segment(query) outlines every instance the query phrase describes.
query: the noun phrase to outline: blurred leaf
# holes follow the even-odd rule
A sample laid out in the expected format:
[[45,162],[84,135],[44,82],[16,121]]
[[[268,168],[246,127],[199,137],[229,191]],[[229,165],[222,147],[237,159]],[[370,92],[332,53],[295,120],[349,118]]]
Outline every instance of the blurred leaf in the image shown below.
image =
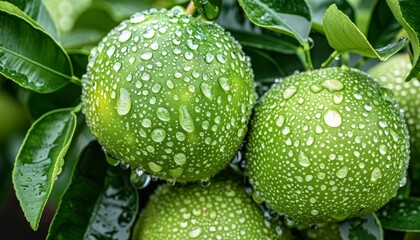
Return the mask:
[[66,49],[82,49],[89,50],[97,45],[100,40],[104,37],[106,33],[105,32],[92,29],[76,29],[71,32],[66,34],[63,34],[63,47]]
[[412,0],[387,0],[388,5],[395,17],[398,22],[403,26],[404,30],[408,33],[413,53],[413,58],[412,62],[413,67],[406,79],[406,80],[410,80],[414,77],[420,77],[420,63],[419,59],[420,55],[420,41],[419,37],[420,31],[420,18],[417,16],[420,11],[420,1]]
[[64,235],[66,239],[129,239],[130,233],[130,229],[137,216],[138,206],[138,200],[137,191],[131,187],[129,180],[129,172],[123,170],[118,168],[110,167],[105,160],[105,157],[98,142],[92,142],[84,151],[77,165],[72,178],[71,183],[63,196],[62,200],[50,228],[47,239],[61,239]]
[[415,233],[409,232],[405,234],[404,240],[416,240],[420,239],[420,233]]
[[339,230],[340,228],[340,233],[342,240],[383,240],[383,233],[381,228],[381,224],[375,214],[367,215],[350,219],[340,223]]
[[21,105],[8,91],[4,90],[0,90],[0,104],[1,114],[5,117],[0,117],[0,144],[4,143],[8,139],[10,134],[12,134],[16,131],[23,127],[26,121],[23,109]]
[[382,47],[386,45],[391,41],[395,40],[395,37],[400,30],[402,26],[397,22],[389,8],[386,1],[377,1],[373,13],[371,14],[371,18],[368,30],[367,38],[374,48]]
[[324,30],[328,41],[331,46],[340,53],[353,52],[366,57],[374,58],[378,58],[382,61],[385,61],[404,47],[407,40],[405,37],[395,42],[391,43],[384,47],[375,49],[371,45],[363,34],[345,14],[339,10],[336,5],[333,5],[328,8],[324,17]]
[[312,18],[312,28],[317,31],[323,33],[322,23],[324,15],[327,9],[331,4],[335,3],[340,10],[343,11],[353,22],[355,19],[355,11],[351,5],[349,4],[347,0],[309,0],[310,8],[311,6]]
[[69,50],[67,52],[69,56],[73,67],[74,75],[80,78],[86,73],[87,69],[87,68],[89,53],[88,51],[80,50]]
[[29,130],[16,158],[12,176],[16,194],[26,218],[30,222],[32,229],[37,230],[41,216],[57,176],[61,170],[64,163],[64,157],[71,142],[76,126],[76,116],[72,111],[74,109],[59,109],[46,114],[36,121]]
[[219,16],[221,9],[222,4],[222,0],[193,0],[195,6],[199,14],[209,21],[213,21],[214,20]]
[[46,93],[55,91],[67,84],[72,78],[73,73],[71,64],[69,58],[60,45],[35,22],[15,6],[7,2],[0,2],[0,73],[6,77],[11,79],[21,86],[42,93]]
[[279,0],[275,1],[271,0],[239,0],[239,2],[250,21],[254,23],[255,25],[293,37],[298,40],[301,45],[306,45],[311,26],[311,14],[309,4],[304,0],[294,0],[296,1]]
[[383,228],[396,231],[413,232],[420,232],[420,199],[414,198],[408,199],[393,199],[377,212],[378,216],[381,221]]
[[9,2],[15,5],[29,16],[45,29],[46,33],[47,32],[58,41],[59,41],[59,34],[56,28],[56,26],[50,14],[41,0],[7,0],[7,2]]
[[27,110],[30,115],[33,119],[37,119],[46,113],[55,109],[61,108],[74,107],[80,102],[81,89],[80,86],[73,84],[69,84],[55,92],[46,94],[41,94],[36,92],[28,91],[25,101]]

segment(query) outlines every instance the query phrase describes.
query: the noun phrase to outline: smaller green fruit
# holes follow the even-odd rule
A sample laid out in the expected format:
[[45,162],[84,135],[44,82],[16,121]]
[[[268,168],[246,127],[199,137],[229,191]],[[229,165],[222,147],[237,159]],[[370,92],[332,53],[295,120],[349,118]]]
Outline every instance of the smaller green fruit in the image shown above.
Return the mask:
[[242,239],[289,239],[288,233],[282,226],[266,220],[258,207],[246,193],[244,186],[238,178],[226,177],[224,178],[216,177],[207,188],[192,184],[179,186],[162,185],[152,194],[148,203],[137,222],[134,231],[133,240],[166,239],[164,240],[177,239],[233,239],[237,240]]
[[406,83],[405,80],[412,68],[411,62],[408,54],[399,54],[394,56],[386,62],[381,62],[369,70],[369,74],[387,87],[393,91],[396,100],[401,108],[404,109],[404,116],[406,120],[410,136],[410,145],[411,155],[420,156],[420,99],[419,94],[420,82],[416,77]]

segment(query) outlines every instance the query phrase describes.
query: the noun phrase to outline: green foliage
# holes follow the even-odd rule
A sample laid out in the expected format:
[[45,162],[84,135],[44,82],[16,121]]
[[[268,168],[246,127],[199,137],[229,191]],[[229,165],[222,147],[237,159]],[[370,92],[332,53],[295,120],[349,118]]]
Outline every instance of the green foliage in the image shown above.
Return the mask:
[[[76,158],[65,154],[77,155],[87,142],[72,137],[87,127],[83,114],[78,114],[87,104],[81,102],[81,80],[87,69],[89,52],[96,47],[103,37],[123,20],[128,19],[133,13],[152,8],[182,6],[198,19],[207,23],[214,21],[227,30],[241,45],[246,55],[250,57],[255,78],[256,91],[260,97],[283,78],[296,73],[326,67],[345,65],[366,70],[380,61],[389,62],[389,58],[397,53],[409,53],[411,66],[408,73],[401,77],[412,81],[412,93],[417,86],[417,80],[420,76],[420,17],[420,1],[414,0],[236,0],[175,0],[88,0],[84,1],[62,0],[11,0],[0,2],[0,110],[0,181],[5,182],[11,174],[16,195],[27,220],[33,229],[37,229],[53,188],[59,187],[55,183],[62,169],[71,173],[71,177],[54,218],[50,225],[48,239],[108,238],[129,239],[134,222],[154,188],[148,172],[133,171],[110,155],[105,156],[104,152],[95,141],[86,147],[74,169],[64,164],[64,158]],[[412,152],[409,173],[395,197],[375,213],[334,223],[334,231],[322,239],[396,239],[405,236],[405,240],[418,239],[420,230],[419,207],[419,157]],[[285,231],[311,239],[330,233],[305,226],[306,234],[298,234],[301,228],[291,229],[297,224],[266,209],[265,217],[285,220],[288,227]],[[17,142],[17,134],[24,131],[28,131],[17,156],[9,156]],[[8,199],[8,183],[0,188],[0,208]],[[244,149],[230,166],[241,172],[245,163],[240,157]],[[417,102],[416,94],[411,94],[410,105]],[[26,123],[28,119],[35,120],[28,130]],[[329,224],[319,224],[321,229],[328,229]],[[105,158],[111,162],[118,167],[107,165]],[[74,150],[67,152],[70,145],[75,145]],[[124,136],[120,133],[117,140],[124,140]],[[145,188],[138,191],[132,187]],[[12,170],[12,159],[16,157]],[[341,236],[337,238],[338,229]],[[268,207],[260,205],[261,209]]]

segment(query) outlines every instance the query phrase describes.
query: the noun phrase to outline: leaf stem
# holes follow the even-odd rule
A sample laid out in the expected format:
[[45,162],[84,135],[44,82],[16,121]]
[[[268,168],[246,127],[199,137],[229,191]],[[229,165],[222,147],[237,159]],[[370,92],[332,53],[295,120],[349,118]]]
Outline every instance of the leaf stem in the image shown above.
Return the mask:
[[307,63],[306,70],[309,71],[310,71],[314,69],[310,53],[310,47],[308,43],[306,43],[303,45],[303,49],[305,58],[306,65]]
[[82,102],[80,103],[75,107],[74,106],[73,112],[76,113],[80,112],[83,106],[83,103]]
[[329,66],[339,54],[336,50],[327,58],[327,60],[321,64],[321,68],[324,68]]
[[82,86],[81,81],[78,77],[74,76],[73,75],[70,79],[70,83],[71,82],[77,85]]
[[188,5],[186,9],[186,13],[190,15],[194,15],[196,11],[196,6],[195,8],[194,2],[195,1],[191,0]]

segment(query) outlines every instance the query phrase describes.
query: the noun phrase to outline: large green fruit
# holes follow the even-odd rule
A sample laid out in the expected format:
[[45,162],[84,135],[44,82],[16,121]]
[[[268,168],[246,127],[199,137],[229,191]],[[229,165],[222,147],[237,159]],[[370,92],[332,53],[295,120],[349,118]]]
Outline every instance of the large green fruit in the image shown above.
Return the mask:
[[181,186],[171,186],[167,184],[161,186],[152,194],[148,203],[137,222],[134,230],[133,239],[138,240],[172,239],[176,240],[183,239],[258,239],[288,239],[288,233],[282,226],[265,219],[261,210],[245,192],[245,187],[238,178],[230,177],[216,177],[211,183],[210,187],[204,188],[196,184],[192,184]]
[[255,113],[252,118],[245,158],[247,162],[246,172],[254,189],[254,194],[264,200],[275,210],[296,221],[314,223],[339,221],[373,212],[389,201],[396,193],[405,176],[409,158],[409,143],[407,130],[401,113],[397,107],[390,90],[381,86],[368,75],[358,70],[343,67],[316,70],[286,77],[268,91],[262,99],[255,107]]
[[408,54],[401,54],[393,56],[390,60],[377,64],[376,66],[369,70],[369,74],[373,77],[377,78],[379,82],[380,82],[393,91],[396,100],[401,108],[404,109],[404,114],[409,132],[410,136],[410,148],[413,155],[420,157],[420,104],[419,91],[420,83],[418,79],[414,77],[410,82],[405,82],[405,79],[412,68],[411,62]]
[[135,168],[141,169],[160,178],[181,181],[194,181],[209,178],[224,168],[237,151],[247,131],[247,123],[256,97],[254,89],[253,74],[248,57],[244,55],[240,45],[218,25],[205,23],[185,13],[179,10],[150,10],[146,12],[134,14],[129,20],[124,21],[107,35],[92,52],[87,73],[83,79],[83,100],[87,123],[92,133],[109,154]]

